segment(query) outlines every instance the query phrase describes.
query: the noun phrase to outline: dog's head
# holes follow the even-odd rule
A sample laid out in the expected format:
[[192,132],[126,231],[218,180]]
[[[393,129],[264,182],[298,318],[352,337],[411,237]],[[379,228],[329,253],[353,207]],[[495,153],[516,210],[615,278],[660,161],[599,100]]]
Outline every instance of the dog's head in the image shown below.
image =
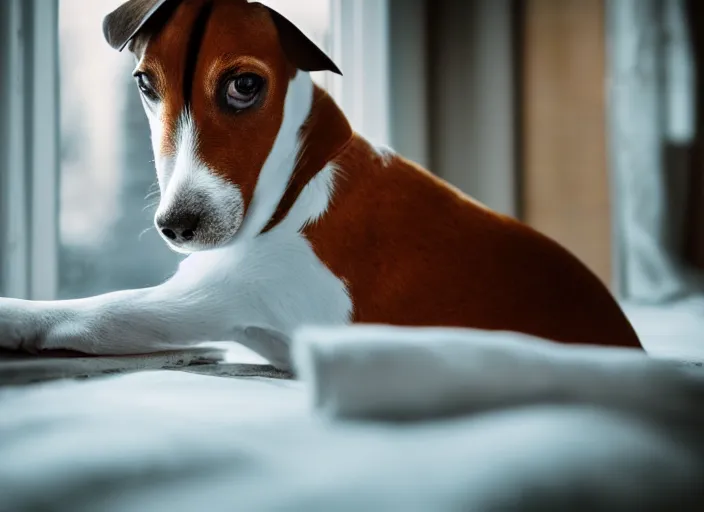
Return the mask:
[[[313,85],[307,72],[327,70],[340,73],[332,61],[284,17],[265,6],[245,0],[129,0],[105,18],[103,28],[108,43],[117,50],[127,47],[135,54],[137,64],[134,74],[150,124],[161,199],[155,218],[156,227],[173,249],[184,253],[226,245],[240,229],[263,194],[279,200],[299,153],[299,133],[310,113],[313,96]],[[263,216],[271,214],[271,204],[260,208]]]

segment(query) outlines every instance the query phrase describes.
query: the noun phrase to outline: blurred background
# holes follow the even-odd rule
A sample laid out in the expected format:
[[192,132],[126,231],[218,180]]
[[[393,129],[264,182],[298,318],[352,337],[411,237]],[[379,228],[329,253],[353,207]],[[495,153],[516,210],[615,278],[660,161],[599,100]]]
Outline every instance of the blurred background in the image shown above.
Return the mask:
[[[704,322],[700,277],[704,264],[704,155],[702,151],[704,111],[701,95],[704,6],[696,0],[271,0],[264,2],[285,14],[335,59],[345,74],[344,78],[319,73],[315,79],[330,91],[362,134],[418,162],[496,210],[521,219],[574,251],[642,319],[653,324],[653,312],[684,303],[688,322]],[[122,0],[0,0],[0,182],[2,242],[0,288],[5,295],[45,299],[75,297],[156,284],[172,274],[178,261],[151,228],[155,181],[148,127],[131,74],[132,56],[112,51],[102,39],[100,20]]]

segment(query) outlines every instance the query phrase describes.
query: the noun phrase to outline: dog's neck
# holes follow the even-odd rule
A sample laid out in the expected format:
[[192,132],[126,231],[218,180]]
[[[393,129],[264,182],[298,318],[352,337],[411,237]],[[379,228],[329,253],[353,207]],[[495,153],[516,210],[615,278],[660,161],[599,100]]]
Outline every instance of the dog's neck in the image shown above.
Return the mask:
[[266,233],[280,223],[290,211],[305,186],[334,159],[340,154],[354,137],[354,133],[345,115],[326,91],[316,85],[310,114],[300,133],[301,142],[300,157],[289,181],[286,191],[272,217],[261,233]]

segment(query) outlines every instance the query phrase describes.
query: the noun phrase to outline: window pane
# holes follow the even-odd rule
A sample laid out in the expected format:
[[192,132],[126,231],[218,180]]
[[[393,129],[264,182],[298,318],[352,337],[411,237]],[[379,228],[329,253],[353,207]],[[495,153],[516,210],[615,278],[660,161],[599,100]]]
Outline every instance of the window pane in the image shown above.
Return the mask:
[[[168,250],[152,226],[152,216],[159,196],[145,199],[149,192],[156,190],[149,129],[131,73],[134,63],[130,52],[117,53],[103,41],[101,26],[103,16],[119,5],[123,0],[60,0],[61,103],[60,250],[59,298],[79,297],[120,289],[150,286],[159,283],[173,273],[180,257]],[[327,51],[329,45],[329,0],[305,0],[292,9],[290,0],[265,2],[287,16]],[[325,76],[315,76],[316,80],[325,85]]]
[[[262,4],[267,5],[281,14],[291,21],[325,52],[330,55],[332,46],[330,29],[331,27],[330,0],[305,0],[301,1],[283,0],[260,0]],[[314,81],[329,91],[332,86],[330,73],[322,72],[312,73]]]

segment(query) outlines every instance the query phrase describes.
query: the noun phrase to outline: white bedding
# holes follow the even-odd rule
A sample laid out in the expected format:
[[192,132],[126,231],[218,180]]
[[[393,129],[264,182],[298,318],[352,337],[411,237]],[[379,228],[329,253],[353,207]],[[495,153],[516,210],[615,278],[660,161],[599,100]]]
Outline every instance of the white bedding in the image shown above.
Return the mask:
[[[306,364],[303,381],[262,378],[222,378],[178,371],[153,371],[78,381],[61,381],[0,389],[0,510],[114,511],[261,510],[325,511],[364,510],[572,510],[701,510],[704,496],[704,444],[702,440],[701,379],[629,354],[603,360],[603,352],[574,352],[539,342],[517,349],[515,337],[497,338],[492,346],[481,333],[464,333],[468,345],[459,347],[456,339],[434,339],[435,364],[416,366],[423,346],[400,332],[318,331],[303,333],[295,355]],[[515,367],[509,386],[502,386],[494,370]],[[405,422],[361,420],[367,417],[404,416]],[[354,342],[376,337],[376,349]],[[637,395],[641,385],[646,385],[651,401]],[[490,398],[476,390],[491,390]]]

